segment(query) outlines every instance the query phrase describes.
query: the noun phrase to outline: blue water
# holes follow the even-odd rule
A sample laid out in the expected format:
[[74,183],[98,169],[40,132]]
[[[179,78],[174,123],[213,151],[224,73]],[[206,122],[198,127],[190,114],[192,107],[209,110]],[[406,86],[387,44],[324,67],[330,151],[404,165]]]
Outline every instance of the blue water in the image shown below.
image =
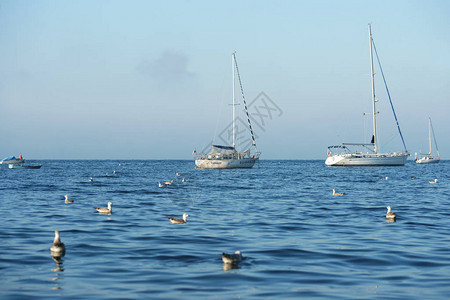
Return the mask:
[[[403,167],[326,167],[323,161],[261,161],[260,166],[249,170],[197,170],[192,161],[124,161],[100,160],[66,161],[48,160],[40,170],[12,170],[2,167],[0,171],[0,299],[11,299],[63,297],[91,299],[112,298],[161,298],[178,297],[186,299],[212,298],[275,299],[281,298],[346,299],[357,298],[402,299],[444,299],[450,297],[450,195],[449,160],[436,165],[417,165],[410,161]],[[58,261],[49,256],[55,230],[60,230],[62,240],[66,245],[66,255]],[[241,250],[246,259],[234,269],[224,268],[220,253]],[[108,201],[113,202],[113,214],[100,216],[92,207],[106,207]],[[180,217],[184,212],[190,215],[187,224],[171,224],[166,217]],[[385,215],[388,204],[398,216],[395,223],[386,222]],[[174,185],[159,189],[158,181],[174,179]],[[76,202],[64,204],[65,193]],[[346,195],[332,197],[332,188]],[[434,178],[439,179],[435,185],[427,182]],[[389,176],[385,182],[379,178]]]

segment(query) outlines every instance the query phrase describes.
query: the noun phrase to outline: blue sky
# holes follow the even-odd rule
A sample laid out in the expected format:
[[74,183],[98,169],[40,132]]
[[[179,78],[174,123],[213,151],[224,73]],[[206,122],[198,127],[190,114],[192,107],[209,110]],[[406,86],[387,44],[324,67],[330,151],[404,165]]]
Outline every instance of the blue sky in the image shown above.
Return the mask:
[[[368,22],[372,23],[372,32],[408,149],[411,153],[427,150],[428,116],[432,118],[442,159],[449,158],[450,113],[450,34],[450,1],[221,1],[4,1],[0,1],[0,157],[23,153],[25,157],[40,159],[91,159],[98,158],[121,159],[190,159],[193,148],[202,149],[218,136],[231,120],[231,52],[236,51],[246,97],[249,103],[263,91],[281,110],[266,120],[264,126],[255,126],[258,147],[264,159],[325,159],[327,146],[344,142],[360,142],[370,138],[371,122],[362,114],[371,110]],[[376,82],[379,101],[379,127],[381,150],[403,151],[381,81]],[[242,106],[238,106],[238,113],[242,115]]]

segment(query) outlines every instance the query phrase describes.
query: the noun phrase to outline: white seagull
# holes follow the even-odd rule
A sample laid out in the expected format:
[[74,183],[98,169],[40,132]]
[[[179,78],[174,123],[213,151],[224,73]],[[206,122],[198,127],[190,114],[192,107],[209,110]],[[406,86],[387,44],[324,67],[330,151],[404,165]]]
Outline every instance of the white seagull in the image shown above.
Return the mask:
[[185,213],[184,214],[182,219],[169,217],[167,218],[169,219],[171,223],[176,224],[183,224],[187,223],[187,218],[189,215]]
[[68,195],[63,196],[65,197],[65,202],[66,204],[71,203],[75,202],[73,201],[75,200],[70,200],[68,196]]
[[241,251],[237,251],[233,254],[230,254],[222,253],[222,259],[225,264],[237,264],[243,260],[243,255],[242,257]]
[[387,210],[388,210],[386,215],[386,219],[395,219],[396,217],[396,213],[392,212],[391,211],[391,207],[389,206],[387,206]]
[[95,211],[96,210],[101,214],[111,214],[112,212],[112,203],[110,202],[108,202],[108,207],[106,208],[98,208],[94,207]]
[[58,230],[55,230],[55,236],[54,241],[50,249],[51,251],[51,255],[56,257],[60,257],[64,256],[65,252],[65,247],[64,243],[61,242],[60,238],[60,234]]
[[337,193],[336,194],[335,189],[333,189],[333,196],[342,196],[346,193]]

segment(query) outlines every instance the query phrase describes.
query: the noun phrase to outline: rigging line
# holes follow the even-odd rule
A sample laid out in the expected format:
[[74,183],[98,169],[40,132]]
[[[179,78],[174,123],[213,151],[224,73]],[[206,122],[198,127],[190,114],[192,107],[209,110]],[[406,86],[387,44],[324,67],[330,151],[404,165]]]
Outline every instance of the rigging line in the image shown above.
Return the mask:
[[436,140],[433,126],[431,121],[430,120],[431,129],[433,134],[433,138],[435,143],[436,149],[438,155],[439,157],[439,153],[438,146]]
[[244,105],[246,116],[247,114],[248,123],[252,137],[252,144],[255,148],[256,150],[256,144],[254,135],[249,115],[245,98],[243,88],[241,81],[237,63],[236,55],[234,53],[235,64],[239,82],[242,96],[243,98]]
[[397,127],[403,143],[405,151],[407,152],[407,148],[401,131],[399,124],[393,105],[390,94],[388,88],[385,78],[384,73],[382,69],[381,63],[377,52],[375,44],[373,39],[372,38],[372,42],[380,69],[381,73],[386,89],[390,103],[392,110],[397,126]]

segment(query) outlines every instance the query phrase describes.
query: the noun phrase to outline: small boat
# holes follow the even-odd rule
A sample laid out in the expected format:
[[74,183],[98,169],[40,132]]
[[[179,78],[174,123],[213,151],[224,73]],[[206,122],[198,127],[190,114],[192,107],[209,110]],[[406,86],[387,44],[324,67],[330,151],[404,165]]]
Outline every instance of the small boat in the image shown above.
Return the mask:
[[[370,143],[343,143],[342,145],[332,146],[328,146],[328,156],[325,162],[326,165],[331,166],[404,166],[409,155],[400,128],[391,99],[384,76],[372,36],[370,23],[369,26],[370,53],[371,75],[372,86],[373,134]],[[388,152],[380,153],[379,143],[377,141],[377,126],[376,119],[378,112],[376,109],[376,104],[378,101],[375,96],[374,72],[373,59],[373,51],[374,49],[377,58],[379,67],[385,86],[400,136],[402,140],[404,148],[404,151],[400,152]],[[353,150],[346,146],[357,147]],[[332,152],[337,149],[338,154]]]
[[[416,163],[421,164],[426,164],[437,163],[440,161],[439,154],[438,146],[437,145],[433,127],[432,126],[431,119],[429,116],[429,152],[427,153],[420,153],[425,156],[418,158],[417,156],[417,152],[415,159]],[[434,143],[436,147],[437,157],[433,157],[432,154],[432,145],[431,134],[433,135]]]
[[22,156],[21,154],[18,159],[14,156],[8,157],[1,160],[0,159],[0,164],[17,164],[24,163],[25,161]]
[[[232,106],[233,111],[232,130],[232,146],[216,145],[212,145],[211,153],[205,155],[202,153],[196,156],[195,163],[196,166],[201,169],[222,169],[245,168],[252,168],[255,163],[259,161],[260,153],[257,149],[254,135],[247,109],[247,105],[245,99],[238,69],[235,53],[232,53],[233,89],[233,102]],[[254,150],[253,154],[250,153],[251,149],[250,148],[242,152],[236,151],[236,114],[235,107],[236,109],[235,98],[235,76],[237,74],[238,78],[245,110],[247,117],[248,124],[252,139],[252,146]],[[193,153],[197,153],[195,149]]]
[[9,168],[12,169],[39,169],[43,166],[41,164],[33,165],[16,164],[9,164]]

